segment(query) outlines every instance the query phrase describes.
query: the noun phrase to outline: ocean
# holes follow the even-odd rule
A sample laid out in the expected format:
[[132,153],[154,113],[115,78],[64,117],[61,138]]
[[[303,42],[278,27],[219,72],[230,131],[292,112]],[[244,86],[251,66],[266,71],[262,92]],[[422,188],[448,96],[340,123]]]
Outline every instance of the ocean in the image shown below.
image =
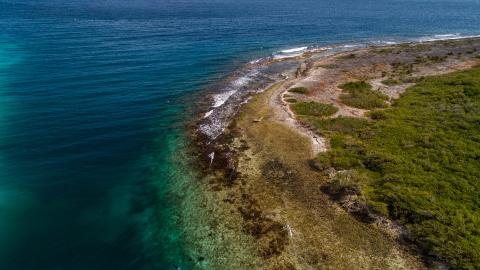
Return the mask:
[[[397,42],[455,38],[480,34],[480,0],[297,0],[234,0],[0,0],[0,269],[104,269],[194,269],[196,260],[208,260],[209,253],[203,258],[191,258],[190,252],[196,245],[187,232],[201,230],[200,218],[191,216],[200,213],[202,190],[189,153],[188,124],[204,112],[209,116],[222,111],[222,105],[234,95],[248,90],[246,85],[263,72],[244,68],[259,59],[286,57],[307,49],[342,44],[345,48],[371,44],[387,44]],[[199,102],[212,93],[211,103]],[[238,73],[234,80],[224,84],[230,76]]]

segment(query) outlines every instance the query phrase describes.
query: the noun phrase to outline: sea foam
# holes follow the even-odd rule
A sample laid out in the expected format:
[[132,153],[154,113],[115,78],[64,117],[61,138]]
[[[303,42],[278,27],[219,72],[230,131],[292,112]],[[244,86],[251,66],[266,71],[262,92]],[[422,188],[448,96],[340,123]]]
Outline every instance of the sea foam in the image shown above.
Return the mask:
[[299,52],[304,51],[309,47],[298,47],[296,48],[289,49],[283,50],[282,50],[279,52],[286,54]]
[[214,103],[213,103],[212,107],[215,108],[222,106],[230,97],[230,96],[234,94],[237,90],[232,90],[217,94],[213,96]]
[[431,36],[427,36],[419,38],[413,41],[426,42],[432,41],[447,40],[451,40],[460,39],[471,38],[480,37],[480,35],[464,35],[460,33],[451,33],[447,34],[439,34]]
[[223,91],[225,91],[214,95],[213,94],[213,99],[214,101],[212,107],[215,108],[222,106],[226,101],[242,87],[244,86],[254,79],[256,75],[258,75],[258,71],[254,69],[246,74],[246,75],[240,77],[230,82],[227,86]]
[[303,55],[303,53],[307,51],[308,47],[304,46],[305,47],[297,47],[289,49],[282,50],[273,54],[273,59],[277,60],[281,59],[297,57]]

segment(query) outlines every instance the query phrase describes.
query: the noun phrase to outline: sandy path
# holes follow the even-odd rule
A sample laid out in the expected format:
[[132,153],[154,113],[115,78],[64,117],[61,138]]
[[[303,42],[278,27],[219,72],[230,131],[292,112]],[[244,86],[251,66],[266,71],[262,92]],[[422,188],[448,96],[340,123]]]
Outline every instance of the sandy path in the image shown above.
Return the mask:
[[311,141],[312,157],[316,156],[318,153],[323,152],[327,150],[327,143],[325,139],[317,134],[311,130],[305,127],[295,118],[295,114],[290,108],[287,101],[285,101],[284,93],[285,95],[288,89],[289,88],[285,86],[292,84],[292,82],[285,82],[274,92],[270,100],[270,105],[273,109],[276,115],[275,119],[280,122],[284,123],[292,129],[299,133],[299,135],[303,136],[307,138]]

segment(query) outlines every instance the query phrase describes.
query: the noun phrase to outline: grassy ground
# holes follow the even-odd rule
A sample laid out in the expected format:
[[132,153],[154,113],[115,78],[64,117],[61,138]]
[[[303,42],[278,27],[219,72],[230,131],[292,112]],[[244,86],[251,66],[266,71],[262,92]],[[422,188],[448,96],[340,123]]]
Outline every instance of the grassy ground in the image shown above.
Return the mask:
[[341,95],[342,102],[349,106],[362,109],[366,109],[381,108],[386,107],[385,99],[386,101],[388,97],[377,91],[372,91],[372,86],[368,83],[364,81],[360,81],[358,82],[351,82],[340,85],[339,87],[344,90],[345,94]]
[[314,102],[310,102],[298,102],[291,105],[292,110],[297,114],[299,115],[314,116],[329,116],[335,114],[338,110],[338,108],[330,104],[326,104]]
[[[460,269],[479,269],[480,263],[480,81],[480,66],[470,70],[441,76],[427,78],[408,90],[388,109],[372,112],[370,120],[348,118],[322,119],[312,117],[306,118],[323,134],[329,137],[331,142],[331,150],[318,156],[317,161],[323,168],[333,167],[337,169],[348,170],[330,183],[332,189],[354,192],[365,198],[372,210],[387,216],[400,222],[408,229],[415,241],[426,249],[444,257],[450,265]],[[344,90],[351,92],[360,89],[369,90],[368,86],[359,83],[355,85],[344,85]]]

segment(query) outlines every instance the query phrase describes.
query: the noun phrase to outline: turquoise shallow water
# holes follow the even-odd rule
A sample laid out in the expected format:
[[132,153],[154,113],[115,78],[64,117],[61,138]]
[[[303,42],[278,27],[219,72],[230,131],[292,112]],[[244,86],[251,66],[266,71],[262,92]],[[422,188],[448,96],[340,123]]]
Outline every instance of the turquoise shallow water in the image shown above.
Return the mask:
[[195,116],[191,114],[203,92],[216,82],[249,61],[292,47],[385,40],[402,40],[448,34],[479,35],[480,5],[477,0],[435,1],[383,0],[311,1],[196,0],[186,1],[152,0],[121,1],[0,0],[0,269],[174,269],[174,265],[191,268],[187,254],[192,247],[184,233],[185,228],[192,230],[196,224],[185,224],[181,214],[197,191],[195,173],[189,165],[185,149],[188,142],[184,124]]

